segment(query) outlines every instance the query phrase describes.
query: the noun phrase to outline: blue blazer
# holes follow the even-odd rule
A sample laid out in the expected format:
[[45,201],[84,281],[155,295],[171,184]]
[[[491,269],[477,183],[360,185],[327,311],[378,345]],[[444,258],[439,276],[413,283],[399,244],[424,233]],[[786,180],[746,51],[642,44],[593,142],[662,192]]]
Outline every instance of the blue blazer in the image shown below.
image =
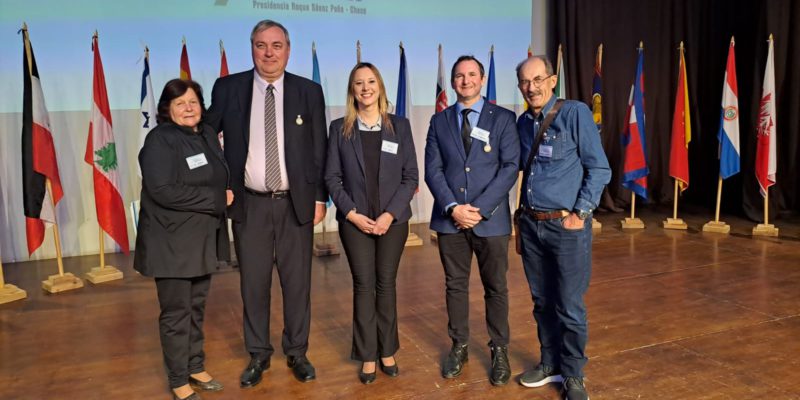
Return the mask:
[[490,151],[486,151],[485,143],[474,138],[469,154],[465,153],[458,122],[458,117],[455,104],[431,117],[425,151],[425,180],[434,198],[434,202],[430,225],[431,229],[441,233],[455,233],[459,231],[451,217],[446,215],[445,207],[452,203],[469,204],[480,209],[483,220],[473,228],[473,232],[480,237],[509,235],[511,231],[511,216],[507,195],[517,179],[520,148],[514,112],[485,101],[476,127],[489,131]]
[[[419,181],[416,153],[409,121],[404,118],[389,114],[395,133],[388,132],[384,129],[381,133],[383,141],[398,143],[397,154],[381,151],[379,169],[379,185],[380,209],[391,213],[395,219],[392,224],[407,222],[411,216],[410,202],[416,192]],[[346,140],[342,135],[343,117],[330,123],[325,179],[326,186],[337,208],[336,218],[340,222],[345,221],[346,214],[355,208],[363,215],[368,209],[368,200],[366,190],[363,149],[360,137],[357,133]]]

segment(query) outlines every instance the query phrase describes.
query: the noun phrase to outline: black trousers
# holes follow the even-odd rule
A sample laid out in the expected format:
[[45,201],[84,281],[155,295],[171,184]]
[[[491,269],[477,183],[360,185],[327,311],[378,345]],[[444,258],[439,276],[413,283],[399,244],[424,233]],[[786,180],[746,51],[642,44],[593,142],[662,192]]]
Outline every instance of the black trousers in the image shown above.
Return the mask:
[[234,221],[233,228],[236,252],[239,264],[244,319],[244,334],[246,350],[253,356],[265,359],[272,356],[274,349],[270,342],[270,314],[272,271],[276,263],[283,297],[283,310],[284,328],[282,336],[282,347],[285,355],[302,356],[306,354],[310,329],[310,303],[311,261],[313,238],[313,223],[298,224],[290,198],[274,199],[246,193],[246,218],[242,221]]
[[204,363],[205,355],[203,349],[203,323],[206,300],[210,285],[210,274],[194,278],[155,278],[160,308],[159,325],[160,339],[170,387],[175,388],[186,385],[190,374],[196,374],[205,370]]
[[484,288],[485,316],[489,335],[494,345],[508,345],[510,338],[508,318],[508,294],[506,274],[508,270],[508,235],[488,237],[478,237],[471,229],[452,234],[439,233],[438,237],[440,258],[444,267],[446,282],[446,299],[449,322],[448,333],[455,344],[467,344],[469,339],[469,285],[471,265],[473,253],[476,255],[481,279]]
[[353,279],[353,340],[351,358],[360,361],[374,361],[379,357],[390,357],[399,349],[396,298],[396,280],[399,263],[408,234],[408,223],[391,225],[386,234],[382,236],[370,235],[362,232],[350,222],[340,222],[339,227],[340,237],[347,255]]

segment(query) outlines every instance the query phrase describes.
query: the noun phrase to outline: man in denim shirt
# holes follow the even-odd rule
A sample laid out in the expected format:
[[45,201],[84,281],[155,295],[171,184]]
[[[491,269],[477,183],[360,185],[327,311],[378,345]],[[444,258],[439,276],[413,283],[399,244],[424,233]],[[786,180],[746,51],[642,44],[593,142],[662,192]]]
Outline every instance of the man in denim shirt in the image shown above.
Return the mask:
[[520,168],[525,169],[531,151],[536,151],[529,170],[523,170],[524,177],[521,200],[524,211],[520,217],[518,234],[522,242],[522,259],[534,303],[533,314],[537,322],[541,353],[541,364],[520,376],[520,383],[527,387],[539,387],[551,382],[562,382],[567,400],[589,399],[583,383],[583,368],[586,362],[585,347],[588,338],[586,312],[583,297],[589,285],[591,270],[591,250],[592,238],[591,215],[598,203],[604,186],[609,182],[611,173],[591,111],[585,104],[577,101],[564,101],[537,148],[532,149],[544,119],[557,102],[553,92],[556,81],[551,62],[544,56],[532,56],[517,66],[518,87],[530,106],[518,119],[517,124],[521,145]]

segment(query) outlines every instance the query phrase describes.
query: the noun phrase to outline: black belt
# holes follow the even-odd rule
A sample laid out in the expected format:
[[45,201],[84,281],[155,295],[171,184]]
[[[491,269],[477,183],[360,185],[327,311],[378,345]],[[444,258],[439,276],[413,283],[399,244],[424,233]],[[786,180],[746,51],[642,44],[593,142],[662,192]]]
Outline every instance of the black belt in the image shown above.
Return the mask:
[[288,190],[281,191],[277,191],[263,192],[254,190],[249,188],[245,188],[246,192],[255,196],[261,197],[265,197],[273,199],[281,199],[288,198],[290,193]]
[[529,208],[524,208],[524,212],[532,218],[537,221],[557,219],[565,217],[570,213],[566,210],[542,211],[537,211],[533,209]]

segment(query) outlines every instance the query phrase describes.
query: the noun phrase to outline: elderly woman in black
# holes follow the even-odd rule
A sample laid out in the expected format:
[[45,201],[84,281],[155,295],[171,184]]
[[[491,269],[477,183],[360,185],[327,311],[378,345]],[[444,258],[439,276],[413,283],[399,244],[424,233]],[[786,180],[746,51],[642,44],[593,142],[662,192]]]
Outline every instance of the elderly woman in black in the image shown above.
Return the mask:
[[233,193],[228,189],[228,169],[216,134],[209,126],[202,123],[204,108],[201,88],[196,82],[173,79],[165,85],[158,104],[158,126],[150,131],[139,154],[139,162],[142,173],[141,207],[133,267],[144,276],[154,277],[160,306],[159,326],[163,355],[170,387],[175,399],[199,399],[193,388],[210,391],[222,390],[223,386],[206,372],[204,364],[203,339],[203,322],[206,299],[209,290],[211,273],[215,271],[218,259],[229,259],[229,248],[225,215],[226,206],[233,202]]
[[399,348],[395,284],[399,263],[408,234],[408,221],[411,215],[410,202],[418,186],[418,170],[414,143],[408,119],[388,113],[388,101],[383,81],[377,68],[369,63],[359,63],[352,70],[349,78],[345,116],[330,124],[325,182],[337,209],[340,237],[347,255],[353,279],[354,316],[352,358],[363,363],[358,374],[361,383],[370,384],[376,379],[376,363],[380,362],[381,370],[390,377],[400,374],[394,356]]

